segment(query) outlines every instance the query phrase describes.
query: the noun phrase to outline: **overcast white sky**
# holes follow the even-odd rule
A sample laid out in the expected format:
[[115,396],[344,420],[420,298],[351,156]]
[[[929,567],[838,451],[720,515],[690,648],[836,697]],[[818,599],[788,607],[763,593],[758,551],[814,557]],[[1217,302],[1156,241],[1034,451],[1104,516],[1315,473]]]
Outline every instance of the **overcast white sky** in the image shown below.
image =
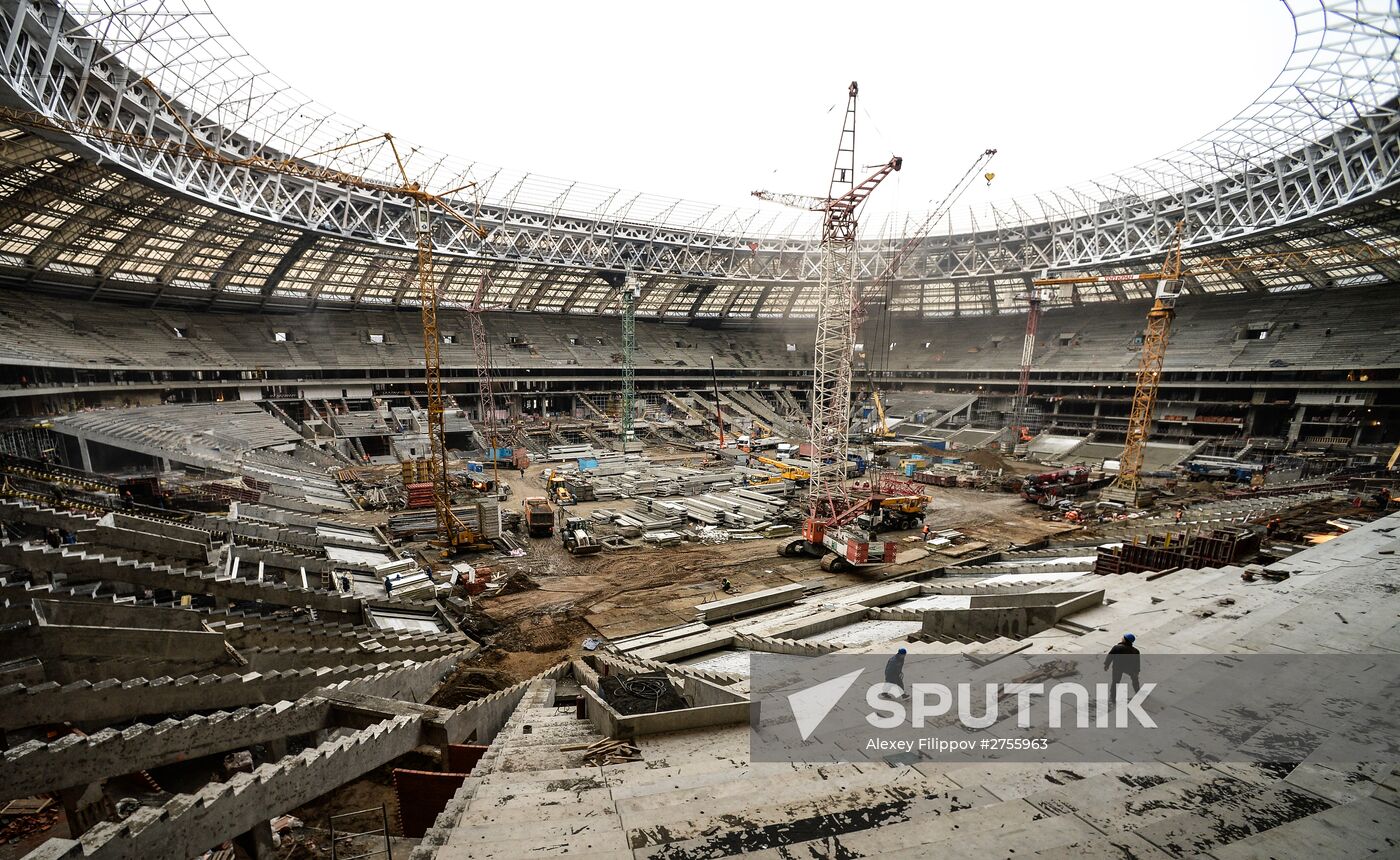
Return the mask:
[[605,2],[361,2],[350,0],[210,0],[227,27],[260,61],[296,88],[354,119],[463,158],[587,182],[728,205],[750,206],[753,188],[824,195],[849,80],[859,80],[858,164],[881,164],[892,153],[906,157],[905,170],[872,198],[871,212],[923,208],[943,194],[983,148],[999,148],[992,188],[977,182],[962,203],[974,205],[1086,180],[1136,163],[1194,139],[1235,114],[1271,82],[1291,52],[1292,22],[1279,0],[1087,0],[972,2]]

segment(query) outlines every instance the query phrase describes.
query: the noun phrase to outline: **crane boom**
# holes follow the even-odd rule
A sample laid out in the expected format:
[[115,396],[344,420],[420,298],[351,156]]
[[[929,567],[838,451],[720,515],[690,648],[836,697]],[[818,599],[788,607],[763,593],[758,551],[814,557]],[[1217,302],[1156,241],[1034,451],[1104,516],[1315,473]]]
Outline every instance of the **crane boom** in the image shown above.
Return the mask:
[[1113,483],[1103,491],[1102,498],[1139,507],[1144,498],[1141,472],[1161,378],[1162,368],[1175,310],[1175,304],[1182,287],[1181,243],[1185,224],[1184,220],[1177,222],[1172,242],[1158,274],[1155,301],[1147,316],[1147,321],[1119,472]]
[[861,182],[854,182],[854,144],[857,86],[853,81],[848,90],[848,105],[822,224],[817,331],[815,339],[811,434],[812,454],[812,476],[809,484],[807,541],[820,544],[825,529],[819,523],[849,506],[843,483],[846,477],[854,331],[852,314],[855,298],[857,214],[860,206],[885,178],[902,168],[903,159],[896,155]]
[[774,202],[793,208],[803,209],[809,211],[822,211],[828,203],[827,199],[806,195],[786,193],[777,193],[764,190],[751,191],[752,196],[765,201]]
[[[866,318],[869,299],[880,292],[888,299],[903,262],[927,237],[932,230],[947,214],[997,153],[996,149],[988,148],[978,156],[939,203],[929,212],[916,230],[904,237],[903,241],[887,262],[871,286],[860,293],[852,307],[853,329],[859,332]],[[894,434],[890,433],[879,399],[875,376],[867,358],[866,367],[866,378],[880,417],[878,432],[879,438],[888,438]],[[888,347],[881,345],[876,353],[884,361]]]
[[997,153],[997,149],[988,148],[979,155],[940,202],[930,211],[916,230],[908,235],[888,261],[872,285],[872,289],[864,292],[857,306],[857,321],[862,320],[867,297],[874,291],[884,288],[887,296],[889,289],[897,278],[900,267],[905,259],[925,240],[935,226],[940,222],[963,195],[978,175]]

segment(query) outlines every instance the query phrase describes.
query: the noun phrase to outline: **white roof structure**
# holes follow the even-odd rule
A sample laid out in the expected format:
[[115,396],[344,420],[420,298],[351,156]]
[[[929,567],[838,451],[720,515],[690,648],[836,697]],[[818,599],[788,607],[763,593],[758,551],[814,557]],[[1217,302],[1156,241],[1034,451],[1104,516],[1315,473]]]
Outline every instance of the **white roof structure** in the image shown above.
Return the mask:
[[[414,305],[411,203],[391,190],[402,182],[381,129],[339,114],[290,87],[255,60],[201,2],[8,2],[0,3],[0,104],[73,128],[100,126],[106,136],[1,126],[0,199],[4,207],[0,275],[49,286],[227,306]],[[1190,145],[1106,177],[977,210],[954,210],[906,257],[889,296],[868,296],[899,315],[994,314],[1014,309],[1028,279],[1046,269],[1111,274],[1153,269],[1176,221],[1185,218],[1188,256],[1382,242],[1396,231],[1393,194],[1400,168],[1398,6],[1384,0],[1289,0],[1295,31],[1293,52],[1271,87],[1216,129]],[[737,209],[605,188],[485,165],[397,140],[410,179],[447,197],[488,231],[484,239],[449,218],[438,218],[434,238],[444,299],[466,303],[487,278],[486,305],[533,312],[618,313],[616,292],[595,275],[600,270],[630,268],[643,281],[639,316],[723,319],[801,318],[815,316],[816,215],[782,210]],[[1400,265],[1368,258],[1319,268],[1278,265],[1213,274],[1187,285],[1196,292],[1296,289],[1397,278]],[[885,273],[892,254],[923,219],[920,213],[898,213],[866,228],[858,277],[868,282]],[[267,173],[243,160],[272,159],[360,177],[378,188]],[[1145,298],[1142,283],[1115,282],[1080,289],[1079,301]],[[164,148],[137,145],[123,133],[164,140]],[[190,155],[216,153],[221,164]]]

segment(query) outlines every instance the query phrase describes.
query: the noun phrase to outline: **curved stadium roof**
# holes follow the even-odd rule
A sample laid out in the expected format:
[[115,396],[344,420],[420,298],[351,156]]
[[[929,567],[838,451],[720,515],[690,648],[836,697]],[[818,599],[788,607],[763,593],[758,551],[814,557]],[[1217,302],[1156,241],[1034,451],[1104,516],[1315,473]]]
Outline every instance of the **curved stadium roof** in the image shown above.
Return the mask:
[[[929,316],[1013,311],[1029,277],[1042,271],[1134,272],[1153,267],[1167,237],[1162,225],[1186,218],[1188,246],[1196,257],[1250,249],[1295,249],[1361,242],[1396,257],[1395,186],[1399,172],[1400,4],[1373,0],[1294,0],[1283,5],[1295,24],[1294,52],[1274,83],[1233,118],[1192,144],[1106,178],[978,210],[956,210],[905,261],[887,302],[891,312]],[[395,195],[193,160],[103,139],[9,127],[0,132],[0,275],[41,286],[221,306],[413,305],[413,231],[407,202]],[[592,186],[480,165],[400,142],[411,177],[436,190],[476,183],[476,196],[454,198],[490,230],[484,241],[440,218],[435,238],[445,299],[466,302],[487,277],[486,305],[533,312],[608,313],[616,309],[615,291],[594,273],[627,265],[643,277],[642,315],[739,319],[815,316],[815,219],[773,210],[731,209]],[[387,147],[341,146],[379,134],[299,94],[255,61],[201,3],[55,2],[0,3],[0,102],[60,121],[95,124],[240,156],[292,158],[395,185],[398,175]],[[1307,288],[1400,277],[1400,265],[1339,257],[1323,269],[1265,266],[1202,276],[1187,286],[1198,292]],[[866,226],[861,273],[873,281],[920,213],[905,213]],[[1143,295],[1129,282],[1083,290],[1081,301],[1130,299]]]

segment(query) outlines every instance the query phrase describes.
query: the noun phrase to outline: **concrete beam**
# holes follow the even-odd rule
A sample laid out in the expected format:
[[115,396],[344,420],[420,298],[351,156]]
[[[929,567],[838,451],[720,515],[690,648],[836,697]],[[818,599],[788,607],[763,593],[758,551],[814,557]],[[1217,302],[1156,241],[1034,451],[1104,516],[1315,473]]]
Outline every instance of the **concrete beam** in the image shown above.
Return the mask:
[[805,595],[805,586],[802,582],[786,585],[697,605],[697,619],[709,623],[719,619],[725,619],[767,608],[794,603]]
[[142,860],[153,857],[194,857],[225,841],[248,832],[270,818],[308,802],[330,790],[406,754],[420,743],[421,717],[403,715],[261,767],[250,773],[236,773],[228,782],[213,783],[193,794],[179,795],[161,807],[143,807],[123,821],[101,823],[59,853],[45,854],[50,858],[74,858],[98,856],[112,860]]
[[88,725],[102,725],[154,715],[177,714],[205,710],[232,709],[285,700],[294,700],[314,689],[361,678],[370,680],[383,675],[393,675],[392,670],[410,668],[387,664],[310,669],[278,672],[196,676],[190,675],[179,678],[138,679],[122,682],[113,679],[96,683],[81,681],[63,686],[53,683],[31,686],[16,684],[0,689],[0,730],[7,731],[27,727],[71,722]]
[[193,716],[183,720],[169,719],[153,725],[139,723],[122,730],[107,729],[88,735],[70,734],[48,744],[34,740],[7,750],[0,762],[0,801],[96,782],[111,777],[316,731],[329,725],[331,703],[315,698]]
[[55,549],[39,544],[22,544],[11,541],[0,545],[0,562],[34,572],[65,575],[72,582],[103,580],[129,583],[149,588],[170,590],[179,593],[206,594],[231,600],[255,601],[281,606],[300,606],[359,617],[363,616],[359,599],[325,590],[217,576],[214,572],[197,571],[88,553],[71,547]]

